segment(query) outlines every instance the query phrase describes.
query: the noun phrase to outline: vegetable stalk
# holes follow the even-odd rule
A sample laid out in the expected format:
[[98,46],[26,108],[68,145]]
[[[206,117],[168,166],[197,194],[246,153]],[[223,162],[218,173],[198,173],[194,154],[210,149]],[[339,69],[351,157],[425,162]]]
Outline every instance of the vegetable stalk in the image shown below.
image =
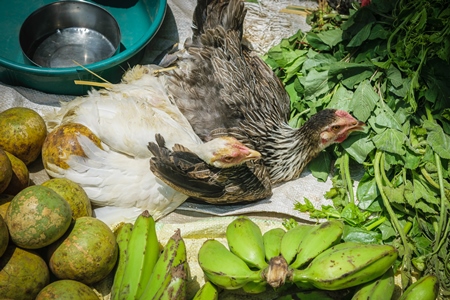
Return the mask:
[[384,192],[383,187],[383,179],[380,168],[382,164],[381,161],[384,157],[382,151],[377,150],[375,155],[374,162],[374,170],[376,183],[383,201],[384,206],[389,215],[391,222],[399,235],[404,249],[404,253],[402,261],[402,284],[405,288],[410,283],[411,277],[410,273],[411,269],[411,264],[412,250],[408,242],[407,236],[402,227],[395,213],[390,204],[389,200]]

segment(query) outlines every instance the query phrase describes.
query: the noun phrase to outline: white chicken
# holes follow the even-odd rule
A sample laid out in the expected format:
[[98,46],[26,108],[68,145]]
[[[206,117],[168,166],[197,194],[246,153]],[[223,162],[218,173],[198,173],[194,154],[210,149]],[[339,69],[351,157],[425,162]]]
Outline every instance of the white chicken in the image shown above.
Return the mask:
[[171,212],[189,197],[176,191],[154,176],[150,169],[150,158],[152,154],[148,148],[148,142],[155,142],[155,134],[160,133],[164,136],[166,147],[171,148],[176,144],[180,144],[197,154],[202,160],[218,168],[232,167],[260,157],[259,153],[246,147],[233,138],[226,137],[213,140],[204,144],[193,131],[190,125],[175,105],[172,104],[161,83],[162,79],[155,76],[142,76],[154,71],[153,67],[140,65],[127,72],[123,79],[123,83],[113,85],[107,89],[92,91],[87,97],[79,97],[69,102],[63,103],[60,110],[45,116],[49,130],[53,130],[64,124],[75,123],[84,125],[102,141],[100,148],[92,140],[79,133],[77,140],[85,155],[71,155],[63,158],[69,168],[54,164],[46,155],[45,147],[52,147],[52,144],[44,143],[43,158],[45,169],[51,177],[65,177],[81,185],[93,203],[101,207],[95,209],[96,217],[111,225],[121,221],[134,220],[145,208],[156,220]]

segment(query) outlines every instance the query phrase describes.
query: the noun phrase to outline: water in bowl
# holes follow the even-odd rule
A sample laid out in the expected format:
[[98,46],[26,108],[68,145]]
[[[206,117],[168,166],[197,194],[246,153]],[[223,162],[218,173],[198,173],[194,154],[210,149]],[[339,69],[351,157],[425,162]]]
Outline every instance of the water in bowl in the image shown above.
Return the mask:
[[72,67],[78,64],[84,65],[100,61],[113,56],[116,50],[110,41],[102,34],[92,29],[75,27],[58,30],[54,33],[44,38],[37,47],[31,59],[38,65],[44,67],[57,68]]

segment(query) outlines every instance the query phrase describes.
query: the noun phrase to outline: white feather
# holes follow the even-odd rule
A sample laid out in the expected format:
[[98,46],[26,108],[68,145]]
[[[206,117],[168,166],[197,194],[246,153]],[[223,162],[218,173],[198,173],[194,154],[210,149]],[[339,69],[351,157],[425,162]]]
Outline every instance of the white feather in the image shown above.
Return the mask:
[[[65,177],[81,185],[84,189],[94,205],[110,207],[97,209],[96,216],[111,225],[125,219],[133,220],[143,210],[148,210],[156,220],[172,211],[187,199],[186,195],[177,192],[156,178],[150,170],[149,160],[151,153],[147,147],[148,143],[155,140],[155,134],[160,133],[165,137],[167,147],[171,147],[176,143],[194,147],[202,143],[186,119],[168,97],[159,78],[152,75],[149,68],[138,66],[126,74],[124,78],[130,81],[115,85],[110,90],[92,91],[87,97],[80,97],[63,104],[61,110],[47,117],[49,127],[53,128],[60,124],[79,123],[89,128],[102,142],[102,149],[85,136],[79,134],[78,141],[87,157],[71,155],[66,161],[69,169],[63,169],[55,165],[47,165],[47,171],[51,177]],[[113,207],[124,208],[117,210]]]

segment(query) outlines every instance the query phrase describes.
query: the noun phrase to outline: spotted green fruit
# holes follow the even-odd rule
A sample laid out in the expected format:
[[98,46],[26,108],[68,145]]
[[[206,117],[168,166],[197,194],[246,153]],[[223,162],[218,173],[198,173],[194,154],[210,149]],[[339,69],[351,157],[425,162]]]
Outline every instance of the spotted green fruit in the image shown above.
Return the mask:
[[42,185],[52,189],[66,200],[69,204],[72,210],[74,220],[75,219],[85,216],[92,216],[92,210],[91,203],[86,193],[80,185],[66,178],[53,178],[42,183]]
[[12,154],[23,161],[27,165],[34,161],[40,155],[42,146],[47,134],[46,124],[42,117],[35,111],[31,109],[22,107],[15,107],[6,110],[0,113],[0,147]]
[[40,290],[48,284],[50,279],[50,274],[47,266],[45,262],[41,257],[31,250],[22,249],[10,243],[4,255],[0,257],[0,299],[9,299],[20,300],[35,299]]
[[105,223],[98,219],[91,217],[80,217],[73,222],[73,225],[61,239],[49,246],[49,266],[53,274],[60,279],[70,279],[79,281],[85,284],[91,284],[99,281],[105,278],[112,270],[116,263],[118,255],[118,248],[115,236],[111,229]]
[[52,189],[42,186],[37,185],[28,187],[17,194],[11,201],[6,213],[6,221],[10,234],[12,240],[17,246],[28,249],[38,249],[49,245],[59,239],[66,231],[69,227],[72,217],[72,212],[68,203]]
[[84,300],[99,300],[99,298],[92,289],[88,286],[80,282],[72,280],[58,280],[48,285],[40,291],[35,300],[77,300],[75,299]]

